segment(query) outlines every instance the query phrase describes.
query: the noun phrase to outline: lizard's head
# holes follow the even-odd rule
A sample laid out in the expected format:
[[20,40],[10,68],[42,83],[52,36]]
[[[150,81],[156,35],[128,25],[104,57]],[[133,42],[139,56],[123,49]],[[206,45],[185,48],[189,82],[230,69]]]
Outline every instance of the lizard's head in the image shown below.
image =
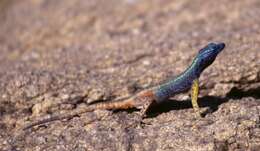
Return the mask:
[[212,64],[218,54],[225,48],[225,44],[223,43],[209,43],[209,44],[200,50],[199,51],[198,55],[197,56],[197,60],[199,64],[200,68],[201,66],[201,71],[205,69],[207,67]]

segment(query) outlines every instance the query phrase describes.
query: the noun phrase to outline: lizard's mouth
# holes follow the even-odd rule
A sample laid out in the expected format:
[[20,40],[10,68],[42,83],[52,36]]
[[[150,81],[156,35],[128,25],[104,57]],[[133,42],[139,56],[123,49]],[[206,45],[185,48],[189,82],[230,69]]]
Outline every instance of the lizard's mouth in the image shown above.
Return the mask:
[[218,47],[218,52],[220,52],[225,48],[225,44],[224,43],[220,43],[216,46]]

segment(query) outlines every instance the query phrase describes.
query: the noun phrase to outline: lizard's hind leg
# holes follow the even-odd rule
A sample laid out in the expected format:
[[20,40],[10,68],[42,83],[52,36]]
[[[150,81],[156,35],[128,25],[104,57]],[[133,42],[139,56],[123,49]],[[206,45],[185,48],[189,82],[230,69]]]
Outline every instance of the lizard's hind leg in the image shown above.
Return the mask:
[[135,99],[136,103],[139,104],[138,107],[140,110],[140,114],[141,118],[144,118],[148,115],[146,115],[148,110],[149,110],[151,106],[152,106],[156,103],[155,100],[154,94],[152,90],[147,90],[143,91],[138,94],[137,95]]

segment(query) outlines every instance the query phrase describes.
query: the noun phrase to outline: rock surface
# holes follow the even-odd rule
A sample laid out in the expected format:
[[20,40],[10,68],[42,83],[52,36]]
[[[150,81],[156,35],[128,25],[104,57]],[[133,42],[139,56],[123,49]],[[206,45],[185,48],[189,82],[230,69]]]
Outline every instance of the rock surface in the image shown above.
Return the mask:
[[[1,0],[0,5],[0,117],[0,150],[104,150],[109,151],[122,150],[156,150],[160,151],[171,150],[181,151],[194,150],[208,151],[215,150],[259,150],[260,146],[260,19],[260,4],[259,0],[239,1],[220,0],[216,1],[162,0],[73,0],[54,1],[50,0],[29,0],[25,1],[11,0]],[[57,121],[24,132],[18,131],[21,126],[45,115],[68,112],[92,102],[107,101],[129,96],[146,87],[158,84],[166,79],[177,75],[187,67],[199,49],[211,41],[221,41],[226,43],[227,47],[218,57],[212,66],[205,71],[201,78],[201,88],[200,105],[204,111],[208,111],[203,119],[195,119],[188,94],[178,96],[172,100],[154,108],[142,124],[138,124],[138,110],[125,110],[116,112],[108,111],[94,111],[69,120]]]

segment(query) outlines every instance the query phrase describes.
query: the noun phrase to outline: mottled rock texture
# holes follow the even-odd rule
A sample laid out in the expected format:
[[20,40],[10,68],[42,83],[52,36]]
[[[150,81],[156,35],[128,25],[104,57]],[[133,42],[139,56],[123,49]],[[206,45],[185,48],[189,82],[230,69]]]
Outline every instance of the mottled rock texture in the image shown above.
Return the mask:
[[[0,0],[0,150],[42,150],[135,151],[149,150],[166,151],[185,151],[189,150],[212,151],[259,150],[260,146],[260,19],[260,0],[237,1],[221,0],[216,1],[194,0],[60,0]],[[147,87],[155,85],[169,78],[177,75],[187,67],[200,48],[212,41],[217,41],[225,42],[227,46],[212,65],[206,70],[200,79],[201,83],[201,90],[199,102],[206,114],[203,119],[195,119],[188,94],[178,96],[152,109],[142,124],[138,122],[138,110],[108,111],[98,111],[87,113],[69,120],[57,121],[24,132],[18,131],[21,126],[41,117],[55,113],[66,113],[94,102],[109,101],[133,95],[134,93]]]

